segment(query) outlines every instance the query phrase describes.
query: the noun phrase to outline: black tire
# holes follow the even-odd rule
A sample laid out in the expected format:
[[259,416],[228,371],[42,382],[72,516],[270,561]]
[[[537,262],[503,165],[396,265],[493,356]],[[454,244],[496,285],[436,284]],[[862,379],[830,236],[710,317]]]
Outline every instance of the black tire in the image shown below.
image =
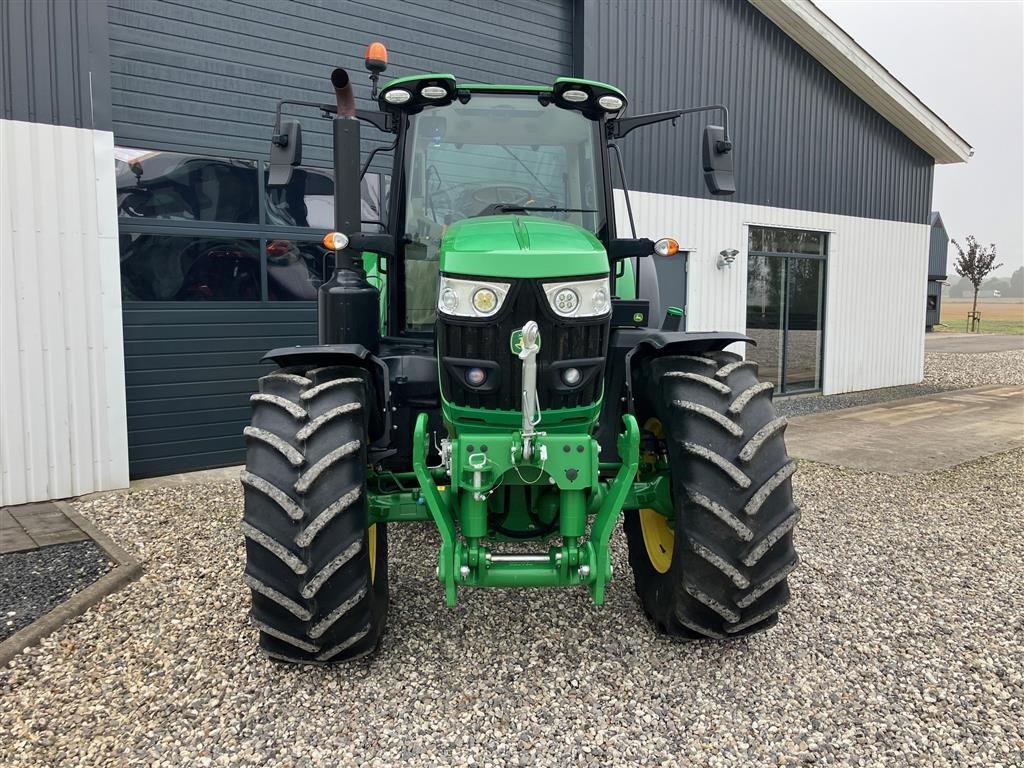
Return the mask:
[[366,655],[374,650],[383,631],[388,603],[387,538],[384,524],[367,527],[366,457],[367,453],[367,419],[374,402],[369,377],[358,368],[284,368],[259,380],[259,393],[252,397],[252,424],[246,428],[247,460],[242,479],[245,500],[242,528],[246,549],[245,581],[252,591],[251,621],[260,631],[260,647],[273,659],[301,663],[333,663]]
[[645,524],[653,545],[664,519],[652,512],[626,511],[624,524],[638,596],[645,612],[662,632],[681,638],[731,639],[769,628],[777,622],[779,609],[789,601],[787,578],[799,562],[793,546],[793,531],[800,514],[792,499],[791,477],[796,465],[788,458],[783,439],[786,420],[779,418],[771,401],[771,385],[758,383],[755,364],[726,351],[698,355],[680,355],[646,360],[640,369],[637,406],[640,423],[661,434],[670,464],[675,529],[668,551],[653,548],[650,555],[644,536]]

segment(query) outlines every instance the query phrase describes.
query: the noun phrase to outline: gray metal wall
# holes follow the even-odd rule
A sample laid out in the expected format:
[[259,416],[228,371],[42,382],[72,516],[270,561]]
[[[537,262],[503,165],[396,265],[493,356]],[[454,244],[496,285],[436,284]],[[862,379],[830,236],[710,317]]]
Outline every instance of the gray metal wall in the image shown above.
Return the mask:
[[107,47],[107,12],[105,0],[79,2],[28,0],[5,0],[0,5],[0,116],[4,119],[110,131],[109,61]]
[[[737,191],[731,201],[879,219],[928,223],[934,160],[873,110],[745,0],[707,0],[680,2],[657,0],[582,0],[582,50],[577,53],[585,76],[622,86],[630,100],[629,114],[722,102],[731,109],[731,131],[736,145]],[[622,141],[631,189],[694,197],[708,197],[699,170],[699,128],[714,117],[684,116],[675,129],[666,124],[638,130]]]
[[[329,73],[340,64],[352,73],[359,107],[371,108],[369,83],[362,65],[366,45],[375,39],[386,43],[391,63],[382,81],[419,72],[451,72],[464,82],[515,82],[547,83],[571,71],[572,5],[565,0],[508,0],[501,2],[438,0],[368,3],[351,0],[310,0],[301,3],[278,0],[206,0],[199,6],[191,2],[110,0],[110,37],[114,131],[120,145],[221,153],[236,157],[266,159],[277,99],[333,101]],[[317,110],[296,110],[303,118],[304,161],[329,165],[328,121],[317,119]]]
[[940,216],[937,212],[933,212],[930,217],[931,228],[929,250],[929,267],[928,271],[929,279],[938,279],[943,280],[947,277],[948,265],[949,237]]

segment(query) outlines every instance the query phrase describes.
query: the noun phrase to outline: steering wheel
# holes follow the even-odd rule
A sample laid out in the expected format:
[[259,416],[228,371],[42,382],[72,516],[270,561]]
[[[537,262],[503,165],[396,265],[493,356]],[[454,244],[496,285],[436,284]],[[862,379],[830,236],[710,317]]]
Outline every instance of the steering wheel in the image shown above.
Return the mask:
[[533,192],[527,188],[516,185],[501,184],[499,185],[488,185],[477,187],[470,192],[469,196],[472,202],[485,206],[497,204],[524,205],[532,200]]

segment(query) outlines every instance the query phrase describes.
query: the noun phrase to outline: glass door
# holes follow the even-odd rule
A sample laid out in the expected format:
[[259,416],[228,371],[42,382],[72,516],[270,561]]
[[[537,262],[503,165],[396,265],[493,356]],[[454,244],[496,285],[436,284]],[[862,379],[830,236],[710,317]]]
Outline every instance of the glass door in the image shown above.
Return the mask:
[[747,357],[758,362],[762,380],[775,382],[778,393],[789,393],[821,389],[821,373],[827,237],[825,233],[751,226],[748,253],[747,333],[758,345],[747,349]]

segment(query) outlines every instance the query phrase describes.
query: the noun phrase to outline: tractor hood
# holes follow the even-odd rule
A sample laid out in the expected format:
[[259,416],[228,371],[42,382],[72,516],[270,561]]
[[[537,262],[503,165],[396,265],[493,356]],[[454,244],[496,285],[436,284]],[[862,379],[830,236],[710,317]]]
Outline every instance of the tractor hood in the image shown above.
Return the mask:
[[516,278],[544,278],[602,274],[608,272],[608,260],[604,247],[594,235],[577,225],[536,216],[509,214],[471,218],[459,221],[448,228],[441,242],[440,270],[447,274]]

